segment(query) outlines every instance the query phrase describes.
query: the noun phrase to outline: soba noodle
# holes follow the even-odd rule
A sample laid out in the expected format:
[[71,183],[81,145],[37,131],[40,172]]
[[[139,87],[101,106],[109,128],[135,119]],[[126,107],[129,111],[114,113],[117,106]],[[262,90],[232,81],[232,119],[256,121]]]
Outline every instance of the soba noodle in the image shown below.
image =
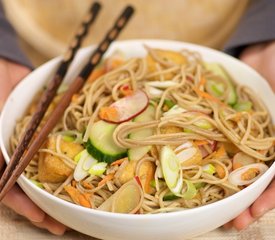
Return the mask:
[[[43,146],[25,170],[25,175],[50,193],[65,200],[87,207],[97,209],[113,195],[119,198],[115,193],[143,171],[149,171],[137,181],[140,187],[139,200],[131,213],[152,213],[173,211],[201,206],[220,200],[241,190],[244,186],[233,184],[229,179],[229,175],[233,172],[236,156],[240,152],[255,163],[269,165],[274,158],[274,136],[270,116],[264,105],[248,87],[240,86],[233,82],[229,82],[222,76],[208,69],[198,53],[191,52],[184,50],[179,53],[173,53],[147,48],[150,57],[137,58],[121,61],[95,80],[87,83],[79,94],[75,95],[70,105],[65,112],[63,118],[50,135],[51,140]],[[75,181],[74,172],[78,163],[68,152],[74,150],[64,150],[66,144],[72,140],[65,141],[64,136],[73,136],[72,143],[79,145],[78,152],[82,151],[86,146],[93,125],[100,120],[100,110],[125,97],[120,89],[126,86],[134,94],[139,88],[146,93],[150,100],[150,105],[155,108],[154,117],[149,121],[138,122],[130,120],[118,123],[113,134],[113,141],[119,148],[128,149],[147,146],[148,150],[141,158],[134,162],[125,157],[115,164],[108,164],[103,174],[88,174],[79,181]],[[172,191],[163,172],[161,158],[161,151],[165,145],[173,150],[185,143],[191,144],[193,148],[197,150],[200,157],[199,162],[183,163],[180,168],[180,176],[184,182],[178,194]],[[42,180],[39,171],[47,171],[38,166],[46,156],[49,161],[61,161],[66,172],[59,180],[49,181]],[[31,106],[24,117],[17,124],[11,140],[11,149],[13,152],[31,117],[33,106]],[[228,96],[232,93],[232,85],[235,90],[239,102],[250,102],[251,108],[241,111],[236,110],[233,105],[227,103]],[[222,90],[218,96],[211,95],[211,85],[204,83],[210,79],[218,87],[222,85]],[[141,139],[128,137],[133,133],[146,129],[154,132],[150,135],[146,135]],[[173,114],[167,114],[171,109],[166,105],[167,99],[182,110]],[[161,83],[169,82],[169,86],[151,88],[149,82],[156,82]],[[102,66],[112,65],[118,59],[110,57]],[[191,187],[195,192],[191,197],[183,194],[189,192]],[[185,60],[179,64],[176,58]],[[213,172],[209,171],[208,167],[215,168]],[[51,107],[58,101],[58,96]],[[120,211],[113,208],[109,211]]]

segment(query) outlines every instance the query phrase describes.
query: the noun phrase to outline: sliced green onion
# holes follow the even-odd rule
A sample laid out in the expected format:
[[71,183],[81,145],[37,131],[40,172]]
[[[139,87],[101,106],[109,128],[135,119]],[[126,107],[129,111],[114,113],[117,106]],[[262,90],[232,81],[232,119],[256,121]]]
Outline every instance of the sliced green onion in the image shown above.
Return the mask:
[[201,187],[202,188],[207,184],[204,182],[197,182],[199,183],[194,183],[194,185],[198,191]]
[[176,104],[176,106],[175,104],[172,108],[168,109],[170,110],[168,111],[163,114],[165,117],[168,116],[169,116],[182,113],[187,111],[187,110],[183,108]]
[[253,106],[252,102],[248,101],[242,101],[244,102],[239,102],[233,106],[233,110],[234,109],[239,112],[245,111],[247,112],[252,110],[252,104]]
[[182,195],[182,196],[185,200],[189,200],[194,198],[197,193],[197,190],[194,184],[191,182],[187,180],[183,180],[187,187],[187,189]]
[[44,189],[44,187],[42,183],[32,179],[29,180],[38,187],[42,189]]
[[73,142],[75,139],[76,138],[72,136],[68,136],[66,135],[61,138],[66,142]]
[[93,165],[92,166],[89,170],[88,172],[92,175],[99,176],[100,176],[105,172],[107,167],[107,163],[103,162],[98,162],[100,163],[97,163]]
[[168,146],[164,146],[161,150],[160,158],[161,162],[161,166],[165,181],[167,185],[171,192],[175,194],[179,194],[181,190],[182,181],[181,174],[182,176],[182,172],[180,169],[180,163],[174,151]]
[[213,129],[213,125],[208,121],[205,119],[201,119],[197,120],[195,123],[194,121],[194,125],[198,127],[206,130]]
[[165,194],[163,198],[164,201],[170,201],[175,200],[181,197],[177,196],[171,192],[169,192]]
[[206,83],[206,88],[208,92],[212,95],[216,97],[221,97],[223,94],[225,90],[224,85],[224,84],[209,80]]
[[[150,186],[154,188],[156,188],[156,183],[155,179],[154,179],[150,181]],[[158,180],[159,186],[160,188],[166,185],[164,181],[160,180]]]
[[175,104],[172,100],[168,99],[166,99],[164,100],[164,104],[168,109],[168,110],[172,108]]
[[212,175],[216,172],[216,169],[214,165],[211,164],[207,164],[202,167],[203,171],[204,172],[209,174]]
[[194,132],[190,129],[186,128],[185,127],[183,131],[186,133],[192,133]]
[[80,152],[74,157],[74,160],[77,164],[84,153],[85,155],[87,151],[85,148],[84,150]]
[[187,190],[182,194],[182,196],[185,200],[189,200],[193,199],[196,195],[197,194],[197,190],[194,184],[191,182],[187,180],[183,180],[187,186]]

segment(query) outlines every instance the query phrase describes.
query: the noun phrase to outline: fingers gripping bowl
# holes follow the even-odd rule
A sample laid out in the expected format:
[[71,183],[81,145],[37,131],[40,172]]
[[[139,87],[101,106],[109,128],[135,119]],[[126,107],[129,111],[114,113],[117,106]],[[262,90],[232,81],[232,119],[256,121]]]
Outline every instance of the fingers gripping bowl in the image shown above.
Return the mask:
[[[225,198],[226,194],[220,190],[215,192],[216,198],[212,196],[208,203],[215,201],[219,198],[224,199],[204,206],[174,212],[153,214],[128,214],[112,213],[81,207],[55,197],[31,183],[26,177],[21,176],[18,182],[31,199],[47,213],[68,226],[79,231],[95,237],[106,239],[138,239],[142,238],[149,239],[165,239],[169,238],[178,239],[189,238],[211,230],[225,223],[237,215],[252,203],[266,187],[273,177],[275,171],[273,163],[269,168],[263,167],[263,175],[254,183],[232,195]],[[141,40],[120,42],[113,45],[108,54],[119,48],[128,58],[137,57],[142,57],[146,55],[144,44],[152,48],[164,49],[178,51],[185,49],[198,52],[202,55],[203,61],[210,62],[217,62],[222,65],[235,81],[242,85],[249,85],[266,106],[273,120],[275,113],[270,104],[274,99],[272,92],[266,82],[254,71],[238,61],[217,51],[194,45],[176,42],[164,41]],[[41,67],[28,76],[12,93],[3,110],[1,118],[1,147],[6,160],[8,161],[10,152],[9,140],[13,133],[17,120],[22,117],[36,93],[40,90],[57,66],[59,59],[55,59]],[[207,142],[202,139],[194,139],[183,146],[176,142],[177,150],[168,144],[164,144],[160,159],[168,155],[169,159],[175,152],[182,157],[186,155],[186,147],[189,152],[194,149],[200,153],[201,169],[204,174],[213,178],[219,174],[219,165],[215,161],[209,162],[204,159],[210,159],[214,152],[224,152],[224,146],[222,137],[216,135],[216,139]],[[170,86],[164,86],[151,74],[149,94],[146,89],[147,95],[163,93],[159,96],[149,97],[151,102],[147,104],[148,99],[144,95],[145,90],[134,95],[139,100],[139,104],[133,105],[130,116],[125,114],[116,119],[113,115],[103,114],[110,111],[110,106],[117,109],[122,104],[117,101],[106,106],[108,111],[101,111],[101,121],[110,124],[121,122],[127,123],[134,118],[138,118],[137,112],[145,113],[144,109],[156,109],[164,91],[171,86],[171,81],[164,81]],[[185,176],[180,189],[186,191],[179,191],[175,189],[175,179],[182,179],[178,175],[184,171],[163,172],[162,181],[150,181],[150,188],[157,188],[157,184],[164,184],[173,195],[178,197],[189,191],[184,200],[188,204],[189,198],[193,199],[201,187],[200,181],[193,181],[194,174]],[[239,104],[234,100],[234,96],[228,99],[222,99],[221,95],[224,90],[219,84],[206,84],[200,77],[193,90],[194,94],[201,95],[204,89],[217,97],[211,99],[221,108],[223,103],[234,105],[236,109],[250,108],[249,100],[244,104]],[[181,110],[180,114],[185,114],[189,122],[199,115],[205,117],[194,125],[198,128],[186,129],[185,134],[190,134],[197,129],[208,130],[213,128],[215,123],[207,121],[209,112],[202,112],[202,108],[185,111],[180,103],[176,111]],[[65,80],[69,81],[75,77],[92,49],[84,49],[78,56]],[[171,115],[171,110],[175,110],[176,100],[164,98],[167,106],[160,111],[166,114],[166,118],[175,118],[176,115]],[[234,153],[232,165],[244,164],[241,159],[248,158],[247,162],[258,165],[253,159],[240,155],[245,153]],[[138,154],[135,150],[127,154],[132,159]],[[131,186],[137,186],[137,189],[145,188],[143,184],[138,185],[135,181]],[[198,162],[185,163],[183,167],[188,168]],[[83,171],[73,176],[80,180],[83,176]],[[141,152],[148,154],[148,146],[144,145]],[[177,204],[172,209],[189,207]],[[150,212],[150,207],[142,213]],[[164,73],[161,78],[166,77],[168,73]],[[186,81],[195,81],[188,79],[186,75]],[[127,87],[119,90],[128,90]],[[207,145],[204,150],[203,144]],[[17,109],[11,112],[10,109]],[[92,170],[95,175],[95,169]]]

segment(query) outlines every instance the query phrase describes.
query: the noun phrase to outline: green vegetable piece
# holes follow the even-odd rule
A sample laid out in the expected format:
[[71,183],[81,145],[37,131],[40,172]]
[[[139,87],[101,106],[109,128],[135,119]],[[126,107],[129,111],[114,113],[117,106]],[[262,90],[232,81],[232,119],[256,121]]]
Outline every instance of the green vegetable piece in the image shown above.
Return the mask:
[[214,165],[211,164],[207,164],[202,167],[203,171],[204,172],[209,174],[212,175],[216,172],[216,169]]
[[239,112],[247,111],[245,112],[247,112],[252,110],[252,106],[253,106],[252,102],[248,101],[242,101],[244,102],[239,102],[234,105],[233,108],[234,109]]
[[72,136],[68,136],[66,135],[62,137],[63,140],[67,142],[73,142],[75,139],[76,138]]
[[[150,186],[154,188],[156,188],[156,183],[155,179],[154,179],[150,181]],[[160,180],[158,180],[159,184],[159,186],[160,188],[166,185],[164,181]]]
[[185,182],[187,186],[187,190],[182,194],[182,196],[185,200],[189,200],[193,199],[196,195],[197,194],[197,190],[194,184],[191,182],[187,180],[184,180],[184,182]]
[[[234,84],[230,76],[222,66],[217,63],[205,63],[205,68],[213,72],[215,75],[223,77],[227,82],[229,87],[229,93],[227,98],[226,101],[228,104],[232,105],[236,104],[237,100],[237,95]],[[216,91],[217,90],[221,87],[216,87]]]
[[89,139],[85,145],[86,148],[89,153],[90,154],[96,159],[101,162],[105,162],[110,163],[114,162],[114,161],[127,156],[127,150],[116,145],[113,139],[113,134],[117,126],[117,124],[108,123],[104,121],[101,120],[93,124],[93,125],[90,131],[89,138]]
[[194,183],[194,185],[198,191],[201,187],[202,188],[207,184],[204,182],[197,182],[199,183]]
[[206,88],[208,92],[212,95],[216,97],[221,97],[223,94],[225,90],[224,85],[221,83],[219,83],[215,81],[208,80],[206,83]]
[[163,200],[166,201],[170,201],[175,200],[180,198],[181,197],[177,196],[171,192],[168,192],[168,193],[164,195]]
[[78,163],[83,154],[86,153],[86,149],[84,149],[84,150],[80,152],[74,157],[74,161],[77,163]]
[[180,164],[179,160],[174,152],[170,147],[166,146],[164,146],[161,151],[160,157],[161,163],[161,165],[165,181],[167,185],[171,192],[175,194],[179,194],[181,190],[181,186],[180,182],[183,182],[180,178]]
[[170,109],[175,105],[176,105],[173,101],[169,99],[165,99],[164,101],[164,105],[167,106],[168,110]]
[[99,162],[101,163],[97,163],[93,165],[92,166],[89,170],[88,172],[92,175],[99,176],[100,176],[105,172],[107,167],[107,163],[103,162]]
[[32,179],[29,180],[38,187],[42,189],[44,189],[44,187],[42,183]]
[[[149,152],[152,146],[148,145],[150,146],[144,146],[131,148],[128,150],[128,154],[129,160],[134,161],[136,161],[142,158],[148,152]],[[146,110],[133,119],[133,122],[148,122],[154,120],[155,114],[155,108],[153,105],[149,105]],[[146,128],[138,131],[136,131],[130,134],[129,137],[130,139],[139,140],[140,140],[153,135],[154,131],[154,129],[152,128]]]

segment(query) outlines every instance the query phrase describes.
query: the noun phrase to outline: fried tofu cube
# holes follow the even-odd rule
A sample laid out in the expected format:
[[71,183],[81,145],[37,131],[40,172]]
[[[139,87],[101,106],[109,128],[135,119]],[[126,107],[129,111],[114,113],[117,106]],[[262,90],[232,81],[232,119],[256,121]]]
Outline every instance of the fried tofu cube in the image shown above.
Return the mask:
[[183,129],[179,127],[175,126],[169,126],[165,127],[162,127],[161,129],[161,133],[164,134],[169,134],[178,133],[182,133],[183,131]]
[[[144,190],[147,193],[151,193],[152,189],[150,185],[151,180],[154,180],[155,166],[153,162],[146,161],[142,163],[137,174],[139,177]],[[134,178],[135,174],[136,167],[137,163],[136,161],[131,161],[124,167],[123,171],[119,177],[119,180],[121,184],[123,184],[129,181]]]
[[[64,163],[62,159],[49,153],[43,153],[43,152],[39,154],[38,171],[38,177],[39,181],[43,182],[54,183],[58,183],[64,181],[73,171],[74,170]],[[60,146],[62,153],[66,155],[70,158],[73,159],[77,154],[83,150],[83,148],[80,144],[72,142],[66,142],[62,140]],[[55,151],[56,151],[56,137],[52,136],[47,139],[47,140],[45,144],[45,148]]]

